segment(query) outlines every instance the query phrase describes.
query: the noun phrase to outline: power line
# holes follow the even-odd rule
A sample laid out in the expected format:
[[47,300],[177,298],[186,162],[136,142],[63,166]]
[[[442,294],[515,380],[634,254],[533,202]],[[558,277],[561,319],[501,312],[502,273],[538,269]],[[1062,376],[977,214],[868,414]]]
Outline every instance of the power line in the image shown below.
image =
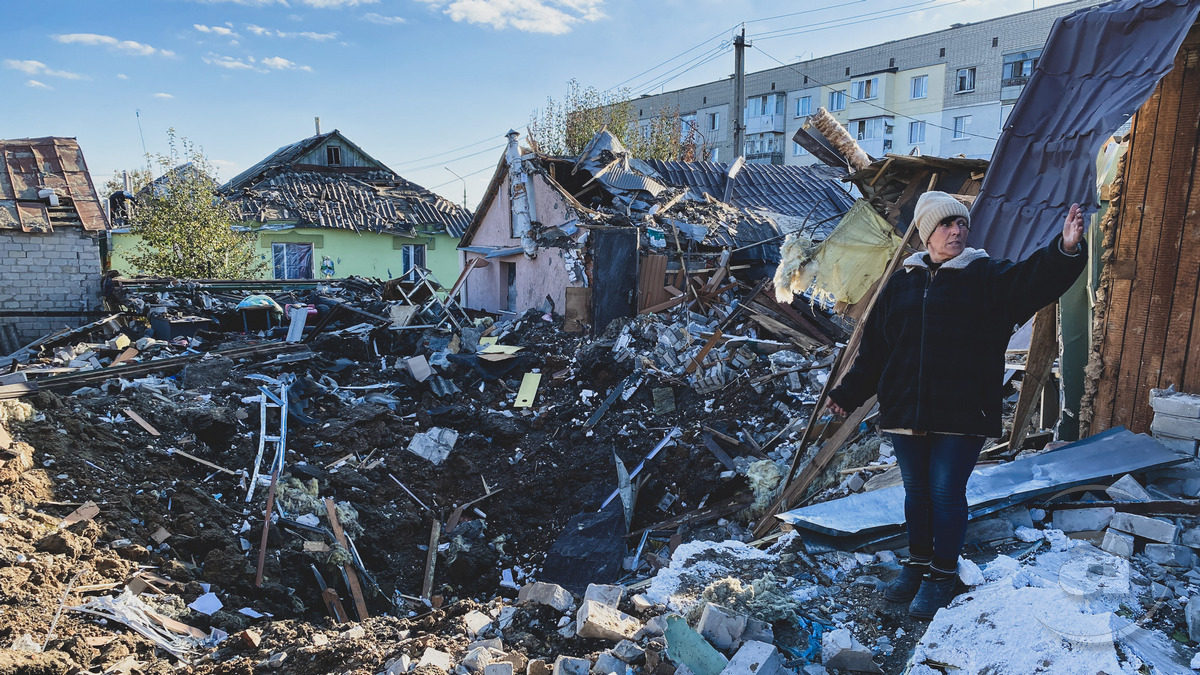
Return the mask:
[[[640,89],[639,93],[646,93],[660,87],[686,73],[719,57],[727,54],[729,50],[729,43],[724,43],[703,53],[699,56],[672,69],[656,77]],[[673,75],[671,73],[684,67],[683,70]]]
[[747,24],[767,21],[801,15],[819,12],[831,9],[835,9],[855,4],[860,4],[868,0],[851,0],[851,1],[825,7],[806,10],[757,19],[748,20],[743,23]]
[[[606,92],[613,91],[634,80],[665,65],[686,54],[697,49],[711,41],[720,37],[737,26],[737,23],[734,26],[723,30],[715,35],[704,40],[698,44],[670,58],[607,89]],[[860,2],[866,0],[854,0]]]
[[[496,165],[490,164],[478,170],[463,175],[462,177],[464,178],[479,174],[490,169],[494,169]],[[425,189],[432,190],[448,185],[457,181],[459,179],[454,179]]]
[[[862,14],[765,32],[754,37],[757,41],[773,39],[834,28],[843,27],[887,18],[891,18],[965,2],[967,0],[956,0],[931,7],[926,7],[936,0],[921,0],[920,2]],[[849,21],[852,19],[861,19],[858,21]]]

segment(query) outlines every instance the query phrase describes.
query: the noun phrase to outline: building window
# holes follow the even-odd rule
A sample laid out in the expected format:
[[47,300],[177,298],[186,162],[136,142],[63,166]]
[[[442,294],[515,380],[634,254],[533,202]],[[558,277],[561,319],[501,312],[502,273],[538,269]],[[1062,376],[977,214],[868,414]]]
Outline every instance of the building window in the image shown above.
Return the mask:
[[720,161],[719,158],[719,148],[713,148],[711,152],[710,161],[715,163]]
[[957,140],[966,139],[968,136],[967,128],[971,122],[971,118],[970,114],[965,116],[954,116],[953,139]]
[[862,120],[852,120],[849,126],[849,130],[856,140],[863,141],[879,139],[883,138],[889,130],[885,128],[885,117],[876,117]]
[[795,117],[801,117],[811,115],[812,96],[804,96],[796,99],[796,110]]
[[846,105],[846,94],[845,90],[834,90],[829,93],[829,104],[828,109],[831,111],[840,111],[845,109]]
[[997,47],[998,45],[998,37],[993,37],[992,42],[992,47]]
[[893,57],[889,59],[889,68],[894,68],[895,66],[895,58]]
[[313,243],[272,243],[274,278],[279,279],[314,279],[313,264]]
[[910,95],[910,99],[923,99],[927,97],[928,85],[928,75],[920,75],[911,78]]
[[945,57],[946,53],[945,47],[941,47],[939,51],[939,57]]
[[957,70],[956,79],[956,93],[962,93],[971,92],[975,89],[976,67],[962,68]]
[[409,281],[416,281],[416,276],[412,271],[417,267],[426,268],[426,245],[422,244],[405,244],[402,249],[402,276]]
[[680,117],[680,127],[682,136],[685,137],[694,131],[698,131],[696,128],[696,114],[688,114]]
[[341,155],[339,146],[327,146],[326,149],[327,161],[327,165],[332,166],[341,166]]
[[777,94],[775,97],[775,101],[774,110],[775,114],[783,115],[786,111],[786,94]]
[[852,98],[858,101],[876,99],[878,96],[878,78],[872,78],[852,83]]
[[720,124],[719,112],[708,113],[708,126],[709,130],[714,131],[719,130]]
[[793,141],[792,148],[793,146],[793,156],[804,156],[809,154],[807,150],[802,146],[800,144]]
[[1037,66],[1042,49],[1030,51],[1014,53],[1005,55],[1003,59],[1002,80],[1001,87],[1025,85]]
[[926,121],[917,120],[909,123],[908,144],[920,144],[925,142],[926,138]]

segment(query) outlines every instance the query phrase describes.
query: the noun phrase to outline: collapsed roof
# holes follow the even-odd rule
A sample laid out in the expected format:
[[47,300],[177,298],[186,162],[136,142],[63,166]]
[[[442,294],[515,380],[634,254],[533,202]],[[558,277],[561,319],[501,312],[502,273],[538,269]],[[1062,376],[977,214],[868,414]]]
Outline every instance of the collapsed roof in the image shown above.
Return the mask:
[[80,148],[75,138],[44,137],[6,140],[0,140],[0,229],[20,229],[26,232],[48,233],[56,227],[79,227],[87,231],[104,231],[107,227],[107,222]]

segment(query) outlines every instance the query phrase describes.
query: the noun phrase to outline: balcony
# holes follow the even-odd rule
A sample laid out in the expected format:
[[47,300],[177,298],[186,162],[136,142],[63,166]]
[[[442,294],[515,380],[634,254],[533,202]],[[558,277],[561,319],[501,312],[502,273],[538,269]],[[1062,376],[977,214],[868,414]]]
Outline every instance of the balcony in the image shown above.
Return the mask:
[[759,152],[745,155],[747,163],[757,163],[779,165],[784,165],[784,155],[782,151],[773,151],[769,152]]
[[750,116],[746,119],[746,134],[771,133],[784,133],[786,114],[773,114],[769,115]]

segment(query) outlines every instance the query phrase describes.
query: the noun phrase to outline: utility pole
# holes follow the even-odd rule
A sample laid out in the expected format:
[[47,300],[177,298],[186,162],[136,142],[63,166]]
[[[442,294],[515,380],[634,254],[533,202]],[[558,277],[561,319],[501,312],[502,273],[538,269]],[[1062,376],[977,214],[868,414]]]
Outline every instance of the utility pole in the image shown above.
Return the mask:
[[735,49],[734,108],[734,120],[733,124],[735,157],[744,155],[745,141],[745,57],[744,53],[745,47],[749,45],[745,38],[745,28],[743,24],[740,34],[735,36],[733,42]]
[[464,178],[458,175],[458,174],[448,167],[443,167],[448,171],[457,178],[463,183],[463,207],[464,211],[468,209],[467,188],[467,184]]

